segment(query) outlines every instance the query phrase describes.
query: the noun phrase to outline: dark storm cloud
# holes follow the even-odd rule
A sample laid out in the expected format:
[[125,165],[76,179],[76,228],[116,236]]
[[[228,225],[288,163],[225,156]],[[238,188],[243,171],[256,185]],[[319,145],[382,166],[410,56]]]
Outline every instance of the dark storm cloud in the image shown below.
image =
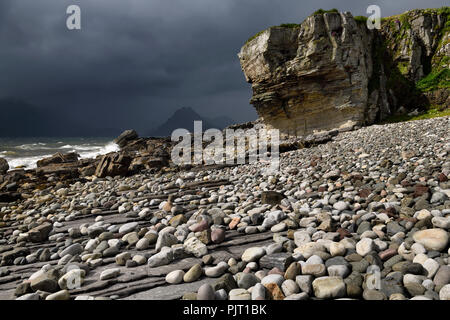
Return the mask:
[[[446,1],[435,0],[429,1],[342,1],[322,0],[310,1],[288,0],[279,1],[267,0],[43,0],[37,1],[21,0],[0,0],[0,97],[13,97],[22,99],[41,108],[57,109],[73,119],[84,124],[118,128],[134,127],[143,131],[154,124],[161,122],[179,107],[190,106],[207,116],[228,115],[238,121],[254,120],[256,114],[248,102],[251,95],[250,85],[246,83],[236,54],[251,35],[269,26],[292,22],[298,23],[318,8],[337,8],[342,11],[350,11],[355,15],[365,15],[367,6],[371,4],[379,4],[384,16],[400,13],[413,8],[445,6]],[[82,12],[82,31],[68,31],[65,25],[67,7],[72,4],[80,5]]]

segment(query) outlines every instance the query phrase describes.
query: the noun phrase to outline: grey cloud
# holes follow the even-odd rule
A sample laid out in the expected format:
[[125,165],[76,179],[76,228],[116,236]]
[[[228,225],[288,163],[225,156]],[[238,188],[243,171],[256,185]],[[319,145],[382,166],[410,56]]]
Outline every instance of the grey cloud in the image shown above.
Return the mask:
[[[251,35],[272,25],[291,22],[300,22],[318,8],[337,8],[344,11],[350,11],[355,15],[364,15],[368,4],[379,4],[385,17],[418,7],[439,7],[445,5],[447,1],[433,0],[424,3],[416,0],[386,1],[340,1],[324,0],[310,1],[288,0],[281,1],[265,0],[41,0],[1,0],[0,6],[0,98],[12,96],[26,101],[41,108],[57,108],[79,121],[88,125],[95,125],[101,122],[106,126],[120,128],[132,127],[145,131],[150,126],[161,122],[179,107],[190,106],[208,116],[229,115],[237,121],[248,121],[256,118],[256,113],[249,104],[251,93],[250,85],[246,83],[240,68],[237,54],[240,48]],[[71,4],[78,4],[82,11],[82,31],[70,31],[65,28],[66,8]],[[56,117],[51,121],[60,121]]]

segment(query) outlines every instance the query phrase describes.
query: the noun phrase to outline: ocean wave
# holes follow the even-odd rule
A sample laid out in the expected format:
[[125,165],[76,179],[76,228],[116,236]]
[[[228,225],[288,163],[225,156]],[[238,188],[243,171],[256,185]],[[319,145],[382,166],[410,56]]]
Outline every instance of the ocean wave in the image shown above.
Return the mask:
[[[76,152],[80,157],[80,159],[95,158],[99,155],[103,155],[111,152],[115,152],[120,150],[119,146],[113,142],[110,142],[105,145],[97,145],[99,144],[91,145],[87,144],[83,145],[65,145],[61,147],[48,148],[56,152],[29,156],[17,156],[17,154],[21,154],[13,151],[2,151],[0,153],[8,162],[11,169],[18,168],[33,169],[37,167],[37,161],[50,156],[59,151],[63,153]],[[26,150],[31,150],[26,148],[32,146],[42,146],[42,143],[36,143],[32,144],[24,145],[16,147],[19,149]],[[40,147],[39,150],[44,150],[44,148]]]
[[45,143],[34,143],[30,144],[26,144],[20,145],[15,148],[28,151],[39,150],[48,150],[57,149],[54,147],[45,147],[48,145]]
[[95,146],[87,144],[83,144],[85,145],[65,145],[61,147],[59,147],[57,148],[64,149],[69,149],[77,151],[89,151],[97,149],[100,149],[104,146]]
[[120,147],[116,144],[113,142],[111,142],[94,150],[87,152],[83,152],[79,153],[79,154],[82,159],[89,158],[94,158],[99,155],[102,155],[107,154],[111,152],[115,152],[120,150]]
[[5,158],[8,162],[10,169],[21,168],[28,169],[32,169],[37,167],[37,161],[38,161],[46,157],[48,157],[52,155],[50,154],[48,155],[39,156],[25,157],[8,159],[8,157]]
[[0,155],[7,156],[13,156],[17,154],[17,152],[13,151],[2,151],[1,150]]

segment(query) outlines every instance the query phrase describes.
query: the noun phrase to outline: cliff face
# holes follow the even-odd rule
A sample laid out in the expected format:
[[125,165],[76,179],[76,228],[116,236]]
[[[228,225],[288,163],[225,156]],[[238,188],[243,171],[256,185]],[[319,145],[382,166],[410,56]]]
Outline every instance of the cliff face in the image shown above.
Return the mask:
[[430,9],[414,10],[395,16],[384,19],[381,30],[378,34],[378,59],[382,56],[382,60],[375,61],[374,69],[379,70],[378,66],[382,65],[386,71],[387,82],[385,90],[390,96],[390,103],[395,109],[401,106],[408,108],[420,107],[429,104],[450,107],[449,92],[449,67],[450,45],[449,39],[450,27],[450,7],[439,9]]
[[[343,128],[373,123],[391,114],[401,106],[408,108],[410,103],[427,104],[426,95],[411,86],[428,74],[444,61],[448,61],[448,30],[445,34],[446,14],[433,11],[416,10],[403,15],[398,19],[394,17],[383,20],[382,30],[368,30],[364,22],[357,22],[350,13],[326,13],[309,16],[302,24],[269,28],[252,39],[243,47],[238,55],[247,81],[252,84],[253,94],[251,101],[261,118],[269,127],[273,127],[288,135],[304,135],[333,128]],[[448,86],[444,91],[448,93]]]

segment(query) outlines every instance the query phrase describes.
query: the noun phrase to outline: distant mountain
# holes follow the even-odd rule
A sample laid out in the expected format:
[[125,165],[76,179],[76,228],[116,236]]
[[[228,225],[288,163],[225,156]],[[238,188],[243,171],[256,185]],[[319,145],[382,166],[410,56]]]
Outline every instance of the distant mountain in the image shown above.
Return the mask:
[[63,110],[41,108],[21,100],[13,98],[0,99],[0,137],[101,137],[116,136],[120,134],[120,130],[109,128],[93,128],[85,126],[75,122],[64,114]]
[[164,137],[171,136],[173,131],[180,128],[182,129],[186,129],[191,132],[195,131],[194,130],[194,121],[202,121],[202,130],[204,131],[211,128],[214,128],[222,130],[230,124],[234,123],[234,121],[226,116],[222,116],[214,118],[209,118],[200,116],[196,111],[189,107],[184,107],[177,110],[169,119],[156,129],[149,132],[149,136],[160,137]]

